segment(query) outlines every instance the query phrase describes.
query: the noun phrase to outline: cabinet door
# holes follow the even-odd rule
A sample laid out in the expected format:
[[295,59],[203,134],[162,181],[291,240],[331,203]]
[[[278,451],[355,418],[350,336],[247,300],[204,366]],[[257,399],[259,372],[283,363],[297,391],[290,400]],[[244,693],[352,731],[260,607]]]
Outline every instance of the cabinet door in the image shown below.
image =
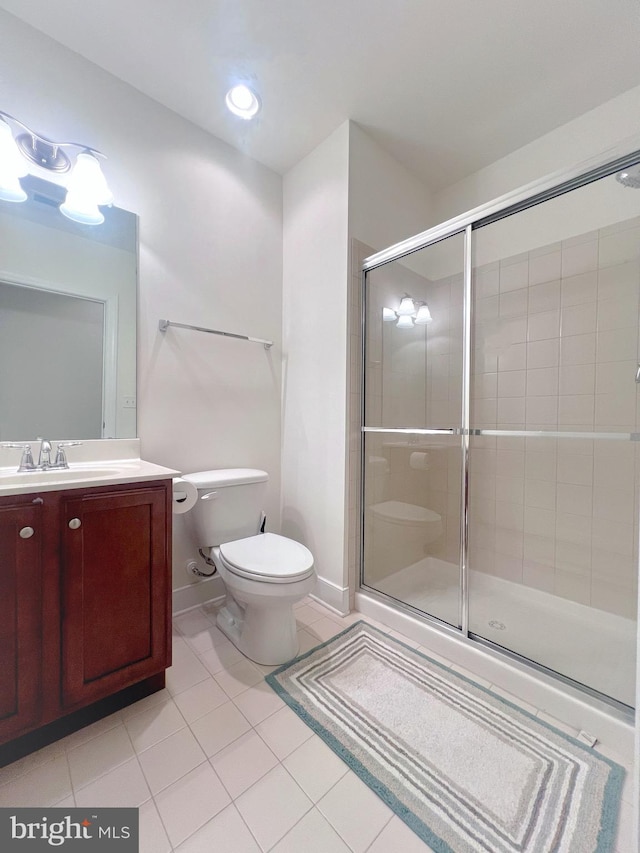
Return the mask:
[[11,738],[32,727],[37,723],[40,714],[41,688],[41,513],[39,505],[9,504],[2,502],[0,506],[0,740]]
[[68,494],[62,498],[62,702],[64,707],[87,704],[161,671],[168,665],[168,564],[167,491],[164,486],[104,493]]

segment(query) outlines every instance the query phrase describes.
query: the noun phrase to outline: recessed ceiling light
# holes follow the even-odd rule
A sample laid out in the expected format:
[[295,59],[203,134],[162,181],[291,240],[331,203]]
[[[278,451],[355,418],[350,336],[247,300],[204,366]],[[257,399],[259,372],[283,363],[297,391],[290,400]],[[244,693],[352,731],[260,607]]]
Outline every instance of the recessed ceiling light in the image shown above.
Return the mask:
[[229,110],[236,115],[244,119],[250,119],[254,117],[260,109],[261,105],[259,98],[249,87],[244,84],[238,84],[230,89],[227,93],[226,98],[226,104]]

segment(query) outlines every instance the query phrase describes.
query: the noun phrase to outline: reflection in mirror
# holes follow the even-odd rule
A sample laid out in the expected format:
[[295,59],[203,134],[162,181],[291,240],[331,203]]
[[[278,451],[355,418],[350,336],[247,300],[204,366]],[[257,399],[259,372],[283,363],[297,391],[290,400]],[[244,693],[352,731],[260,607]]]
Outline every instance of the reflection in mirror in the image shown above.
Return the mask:
[[137,216],[115,207],[104,208],[105,222],[99,226],[80,225],[65,218],[58,209],[65,188],[30,176],[21,181],[30,198],[20,205],[0,201],[0,440],[32,440],[39,436],[55,439],[127,438],[136,436],[136,352]]

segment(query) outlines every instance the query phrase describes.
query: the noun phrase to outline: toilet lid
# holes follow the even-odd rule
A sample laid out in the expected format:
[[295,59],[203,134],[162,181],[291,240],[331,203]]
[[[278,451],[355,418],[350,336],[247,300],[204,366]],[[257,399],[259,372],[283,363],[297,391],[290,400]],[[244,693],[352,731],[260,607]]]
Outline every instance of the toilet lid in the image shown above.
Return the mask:
[[311,552],[303,545],[295,541],[273,533],[265,533],[222,544],[220,548],[220,553],[228,570],[240,576],[267,582],[284,583],[297,581],[307,577],[313,572],[313,558]]
[[371,506],[371,511],[374,516],[393,522],[403,524],[422,524],[430,522],[436,522],[441,520],[441,516],[434,511],[424,507],[399,501],[387,501]]

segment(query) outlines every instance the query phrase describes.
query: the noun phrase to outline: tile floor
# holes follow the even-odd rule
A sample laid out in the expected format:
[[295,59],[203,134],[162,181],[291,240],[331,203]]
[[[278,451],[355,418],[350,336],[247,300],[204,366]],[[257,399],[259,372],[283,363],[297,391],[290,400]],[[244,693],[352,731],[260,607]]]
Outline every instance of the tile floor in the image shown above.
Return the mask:
[[[215,611],[205,606],[174,619],[174,662],[167,674],[167,688],[0,770],[0,806],[140,806],[141,853],[350,853],[426,853],[430,851],[282,701],[262,680],[269,667],[261,667],[245,659],[214,625]],[[296,607],[301,650],[307,650],[360,618],[359,613],[340,619],[309,598]],[[625,787],[616,853],[632,853],[631,836],[632,789],[630,772]],[[577,733],[556,720],[551,722],[572,734]]]

